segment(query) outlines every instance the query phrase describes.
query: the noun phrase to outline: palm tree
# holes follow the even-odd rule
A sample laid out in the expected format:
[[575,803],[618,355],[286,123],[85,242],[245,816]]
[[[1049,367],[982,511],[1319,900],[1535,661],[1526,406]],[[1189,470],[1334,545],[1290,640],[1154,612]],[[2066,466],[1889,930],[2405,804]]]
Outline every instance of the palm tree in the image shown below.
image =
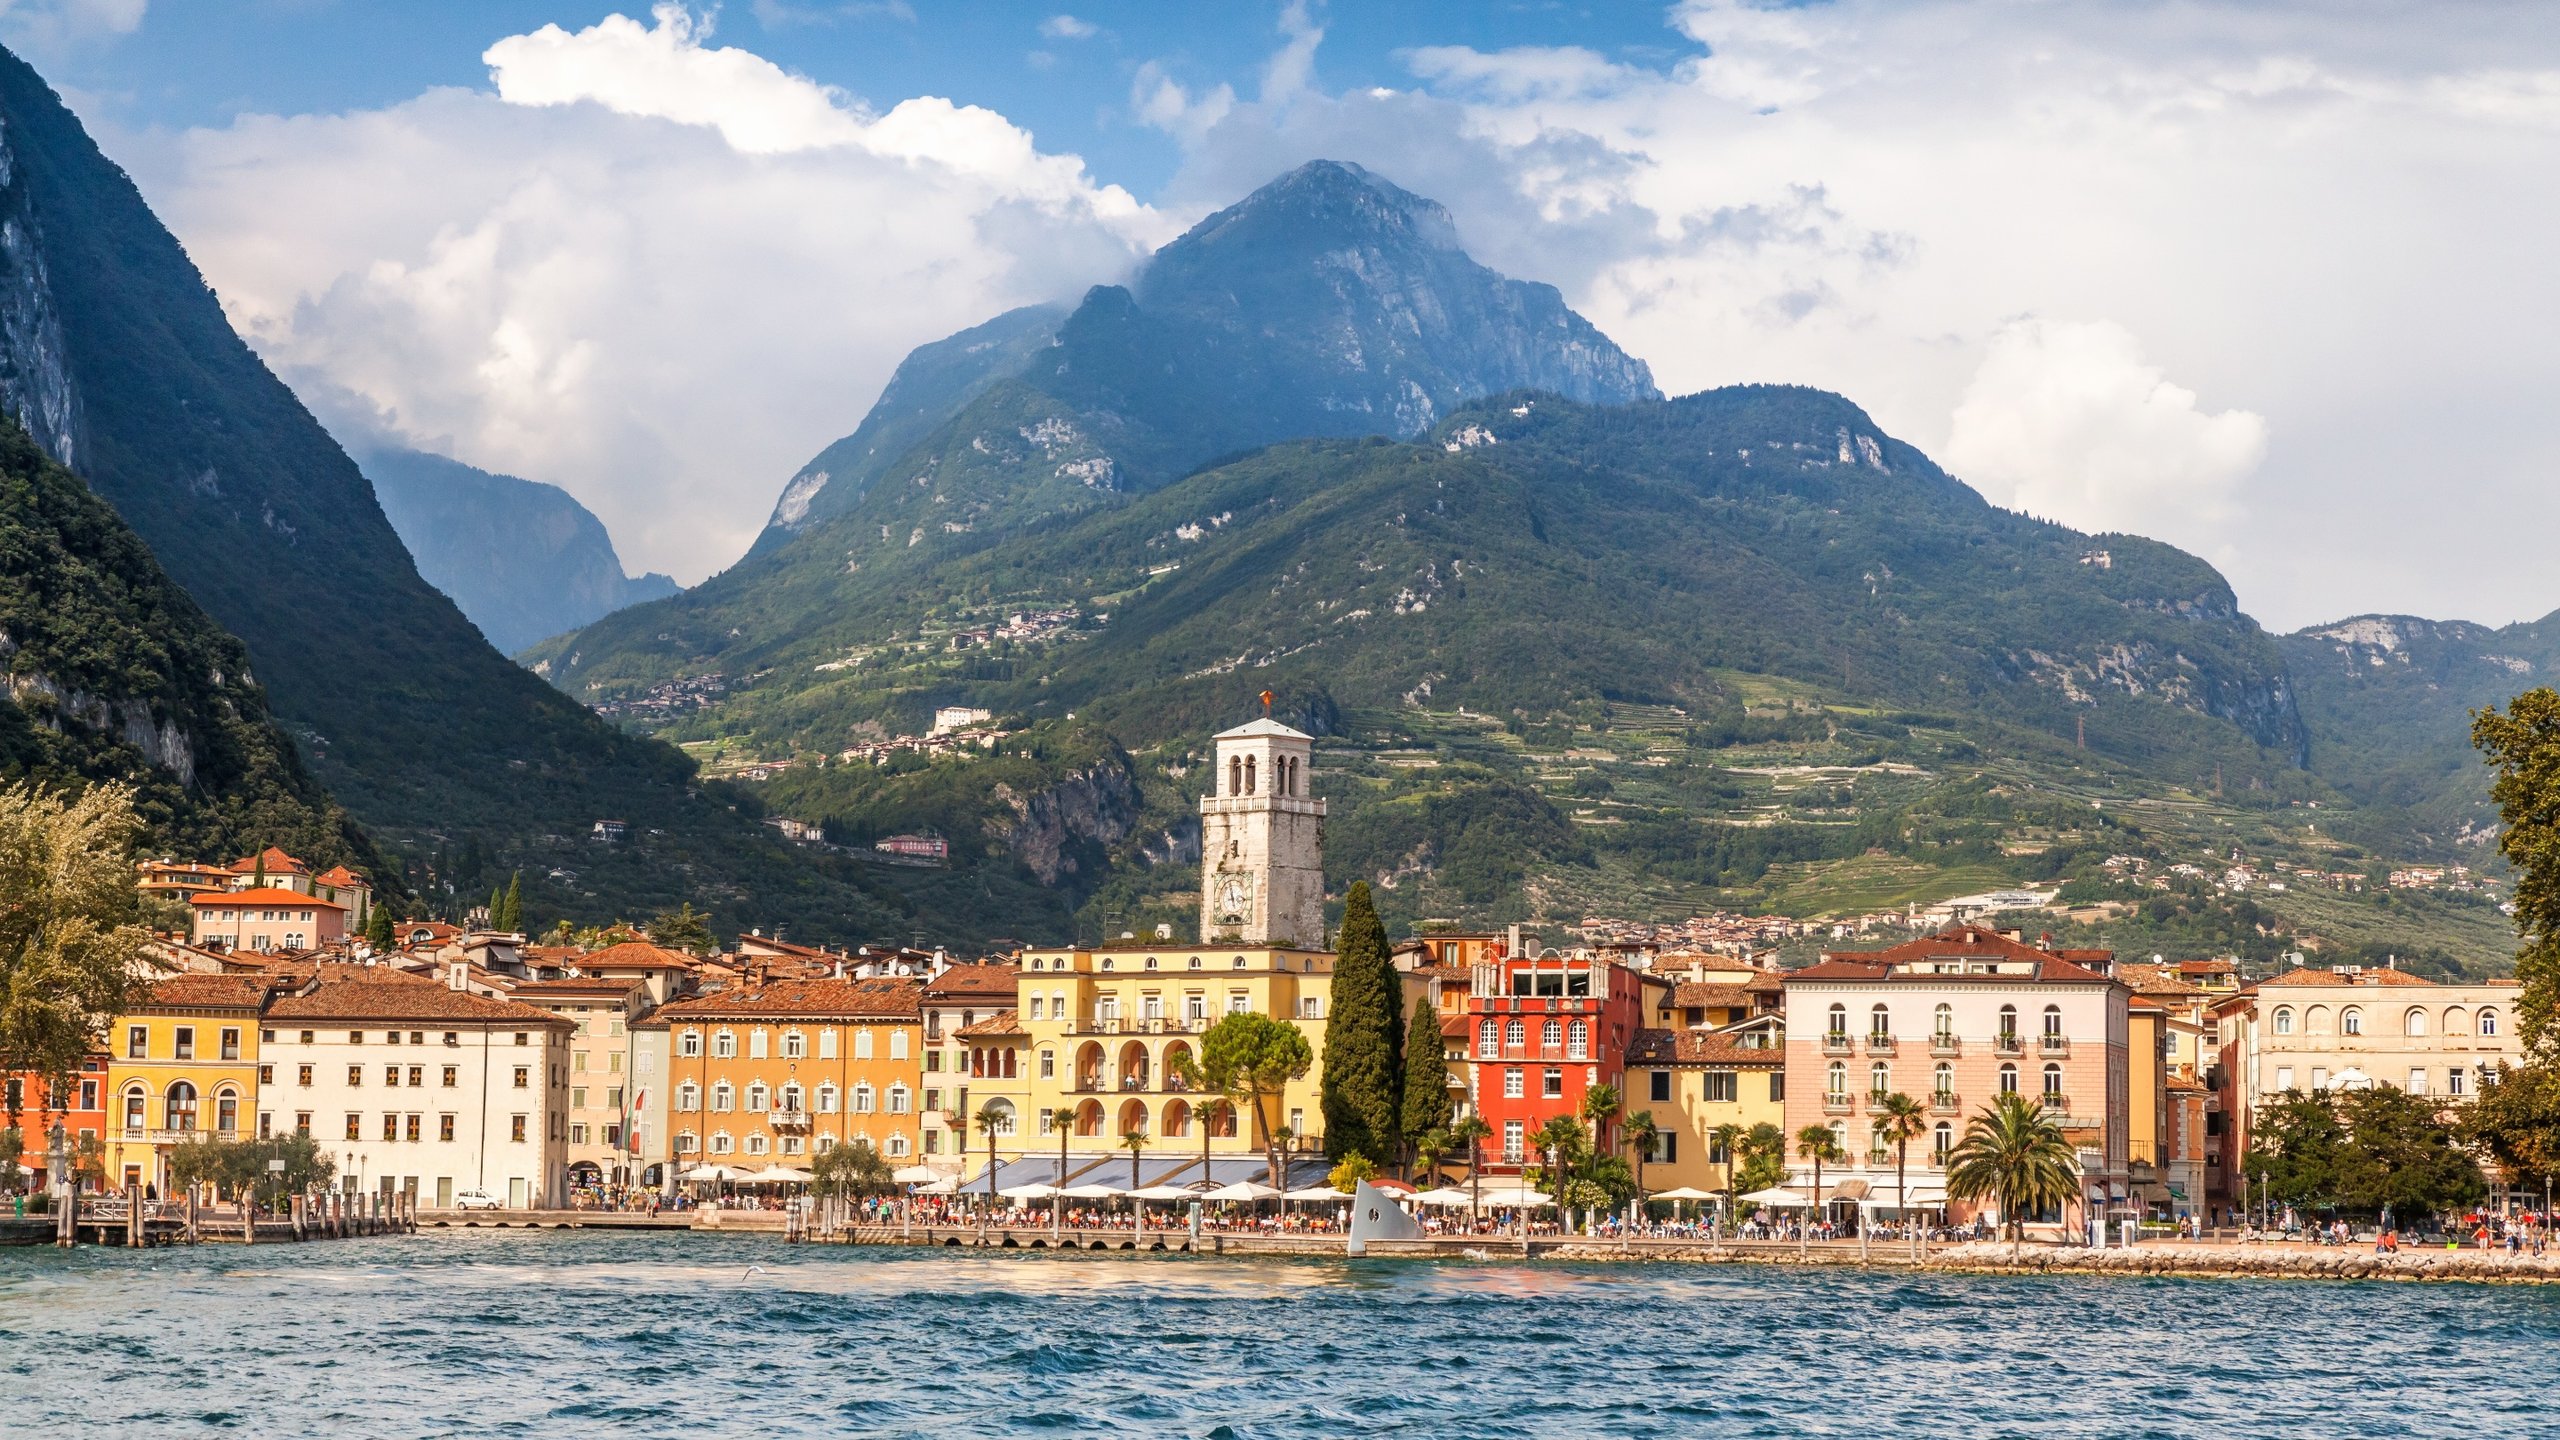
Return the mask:
[[1925,1133],[1928,1122],[1926,1107],[1915,1098],[1897,1091],[1887,1095],[1877,1105],[1873,1133],[1894,1145],[1897,1181],[1897,1216],[1907,1228],[1911,1228],[1907,1198],[1907,1148],[1910,1141]]
[[1010,1119],[1009,1108],[996,1101],[991,1100],[980,1107],[973,1117],[978,1133],[986,1140],[987,1162],[985,1174],[988,1203],[991,1209],[995,1193],[995,1177],[996,1159],[995,1142],[999,1129],[1007,1125]]
[[1614,1154],[1613,1149],[1607,1142],[1604,1126],[1617,1118],[1622,1108],[1621,1093],[1616,1086],[1603,1083],[1593,1085],[1587,1090],[1578,1109],[1579,1116],[1590,1126],[1590,1151],[1594,1158]]
[[1809,1160],[1813,1164],[1812,1206],[1800,1238],[1800,1252],[1807,1247],[1813,1222],[1827,1212],[1823,1200],[1822,1171],[1826,1163],[1844,1163],[1847,1157],[1833,1131],[1828,1126],[1808,1125],[1797,1133],[1798,1158]]
[[1134,1128],[1122,1132],[1120,1147],[1126,1149],[1130,1154],[1132,1170],[1132,1190],[1139,1188],[1141,1152],[1150,1144],[1150,1137],[1142,1130]]
[[1273,1129],[1270,1138],[1279,1159],[1278,1166],[1269,1182],[1275,1188],[1285,1190],[1291,1188],[1285,1177],[1294,1157],[1294,1143],[1297,1137],[1293,1127],[1284,1124]]
[[1439,1166],[1450,1152],[1453,1138],[1448,1132],[1440,1129],[1431,1129],[1413,1140],[1413,1150],[1417,1165],[1431,1182],[1430,1188],[1436,1188],[1440,1182]]
[[2080,1182],[2075,1150],[2043,1106],[2013,1092],[1999,1094],[1996,1101],[1968,1121],[1964,1135],[1948,1156],[1947,1187],[1950,1196],[1967,1200],[1994,1199],[2013,1236],[2013,1259],[2022,1253],[2024,1218],[2028,1212],[2065,1204],[2077,1193]]
[[1628,1117],[1622,1129],[1622,1138],[1635,1155],[1636,1194],[1634,1200],[1636,1218],[1642,1216],[1646,1202],[1644,1177],[1650,1149],[1661,1132],[1650,1110],[1636,1112]]
[[1481,1145],[1492,1133],[1490,1124],[1480,1115],[1472,1111],[1458,1119],[1449,1131],[1450,1140],[1465,1151],[1470,1173],[1470,1192],[1471,1226],[1480,1219],[1480,1203],[1482,1160]]
[[1749,1131],[1739,1123],[1728,1122],[1712,1128],[1708,1136],[1711,1147],[1725,1154],[1725,1189],[1727,1201],[1724,1218],[1734,1221],[1738,1214],[1738,1190],[1737,1183],[1741,1162],[1741,1152]]
[[[1059,1140],[1059,1159],[1056,1184],[1062,1190],[1068,1171],[1068,1144],[1076,1112],[1067,1107],[1058,1107],[1049,1112],[1050,1123]],[[1060,1197],[1053,1197],[1053,1241],[1062,1233],[1062,1218]]]

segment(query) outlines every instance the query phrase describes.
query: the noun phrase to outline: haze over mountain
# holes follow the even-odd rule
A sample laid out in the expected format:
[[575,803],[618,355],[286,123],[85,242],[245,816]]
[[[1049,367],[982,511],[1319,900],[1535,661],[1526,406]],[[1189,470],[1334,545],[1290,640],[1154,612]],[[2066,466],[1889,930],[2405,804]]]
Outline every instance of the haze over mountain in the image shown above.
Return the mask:
[[402,448],[363,453],[358,460],[390,522],[414,558],[422,577],[447,595],[498,650],[511,653],[627,606],[675,594],[680,587],[663,573],[629,577],[604,526],[588,509],[558,486],[490,473],[445,457]]
[[[679,752],[618,731],[505,660],[418,572],[357,467],[234,332],[187,256],[36,72],[12,54],[0,57],[0,401],[139,533],[170,578],[246,646],[259,682],[321,781],[428,880],[469,892],[520,868],[540,911],[602,917],[693,899],[746,924],[797,915],[844,926],[887,913],[860,882],[781,844],[697,784]],[[598,817],[628,820],[635,845],[594,847],[581,840]]]

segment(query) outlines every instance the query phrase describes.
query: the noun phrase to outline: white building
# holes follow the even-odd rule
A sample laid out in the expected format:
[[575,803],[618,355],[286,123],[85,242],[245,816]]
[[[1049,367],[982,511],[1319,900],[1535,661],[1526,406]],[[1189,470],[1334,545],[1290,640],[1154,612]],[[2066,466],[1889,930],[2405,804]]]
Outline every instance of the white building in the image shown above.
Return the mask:
[[1202,798],[1202,944],[1274,945],[1316,951],[1325,943],[1322,837],[1325,801],[1311,796],[1308,774],[1312,737],[1266,718],[1216,735],[1211,792]]
[[414,1194],[421,1205],[448,1206],[459,1191],[482,1191],[518,1208],[556,1206],[565,1190],[571,1023],[531,1006],[464,993],[424,979],[384,972],[378,977],[338,980],[272,1003],[261,1025],[260,1133],[310,1133],[334,1161],[343,1190]]

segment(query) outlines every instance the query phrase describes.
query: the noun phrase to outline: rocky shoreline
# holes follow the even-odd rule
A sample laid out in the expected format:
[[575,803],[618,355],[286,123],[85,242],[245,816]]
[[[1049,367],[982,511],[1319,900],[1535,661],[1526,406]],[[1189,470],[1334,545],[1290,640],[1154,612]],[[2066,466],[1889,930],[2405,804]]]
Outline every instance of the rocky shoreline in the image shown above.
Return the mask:
[[[2459,1250],[2406,1248],[2395,1254],[2377,1254],[2366,1248],[2286,1244],[2208,1245],[2150,1242],[2131,1248],[2092,1249],[2031,1243],[2015,1255],[2007,1241],[1970,1243],[1934,1251],[1915,1268],[1943,1273],[2324,1279],[2339,1280],[2452,1281],[2475,1283],[2560,1283],[2560,1254],[2539,1256],[2467,1248]],[[1659,1261],[1839,1266],[1861,1264],[1854,1252],[1824,1246],[1802,1256],[1788,1249],[1737,1248],[1713,1244],[1624,1250],[1606,1241],[1564,1245],[1543,1253],[1547,1258],[1578,1261]],[[1915,1269],[1907,1252],[1880,1244],[1864,1264]]]

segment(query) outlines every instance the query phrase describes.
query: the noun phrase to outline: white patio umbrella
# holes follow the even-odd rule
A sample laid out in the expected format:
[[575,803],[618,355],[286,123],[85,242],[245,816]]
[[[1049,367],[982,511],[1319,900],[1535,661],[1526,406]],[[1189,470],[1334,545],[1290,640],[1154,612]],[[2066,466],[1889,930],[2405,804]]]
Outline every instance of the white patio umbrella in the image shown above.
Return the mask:
[[1554,1205],[1553,1197],[1523,1185],[1515,1183],[1507,1185],[1486,1187],[1482,1197],[1483,1203],[1490,1206],[1535,1208]]
[[681,1177],[684,1181],[695,1182],[714,1182],[732,1179],[735,1173],[726,1167],[715,1164],[702,1164],[685,1171]]
[[1350,1197],[1328,1185],[1317,1185],[1290,1191],[1277,1197],[1285,1201],[1296,1202],[1316,1201],[1331,1202],[1347,1201]]
[[1649,1198],[1657,1200],[1690,1201],[1707,1201],[1721,1198],[1720,1192],[1711,1192],[1685,1186],[1669,1190],[1653,1192]]
[[892,1180],[902,1184],[929,1184],[945,1178],[945,1172],[931,1165],[917,1164],[901,1168],[893,1172]]
[[1124,1192],[1130,1198],[1141,1200],[1164,1201],[1184,1201],[1203,1198],[1204,1192],[1190,1186],[1169,1184],[1159,1184]]
[[915,1185],[913,1193],[918,1195],[945,1196],[956,1193],[958,1186],[957,1176],[946,1176],[933,1182]]
[[746,1180],[759,1183],[807,1183],[814,1178],[812,1172],[774,1163],[741,1177]]
[[1120,1187],[1100,1182],[1091,1182],[1065,1188],[1056,1192],[1060,1197],[1087,1200],[1116,1198],[1128,1193]]
[[1229,1201],[1250,1202],[1281,1197],[1284,1192],[1265,1184],[1248,1180],[1235,1182],[1208,1192],[1202,1198],[1215,1201]]
[[1775,1208],[1802,1208],[1813,1202],[1803,1193],[1781,1187],[1772,1187],[1739,1196],[1741,1202],[1763,1205]]
[[1471,1195],[1465,1190],[1445,1187],[1416,1193],[1412,1198],[1416,1204],[1446,1207],[1463,1207],[1471,1204]]
[[1027,1200],[1048,1199],[1057,1194],[1057,1187],[1043,1182],[1033,1182],[1027,1184],[1002,1188],[997,1192],[1001,1197],[1012,1200]]

